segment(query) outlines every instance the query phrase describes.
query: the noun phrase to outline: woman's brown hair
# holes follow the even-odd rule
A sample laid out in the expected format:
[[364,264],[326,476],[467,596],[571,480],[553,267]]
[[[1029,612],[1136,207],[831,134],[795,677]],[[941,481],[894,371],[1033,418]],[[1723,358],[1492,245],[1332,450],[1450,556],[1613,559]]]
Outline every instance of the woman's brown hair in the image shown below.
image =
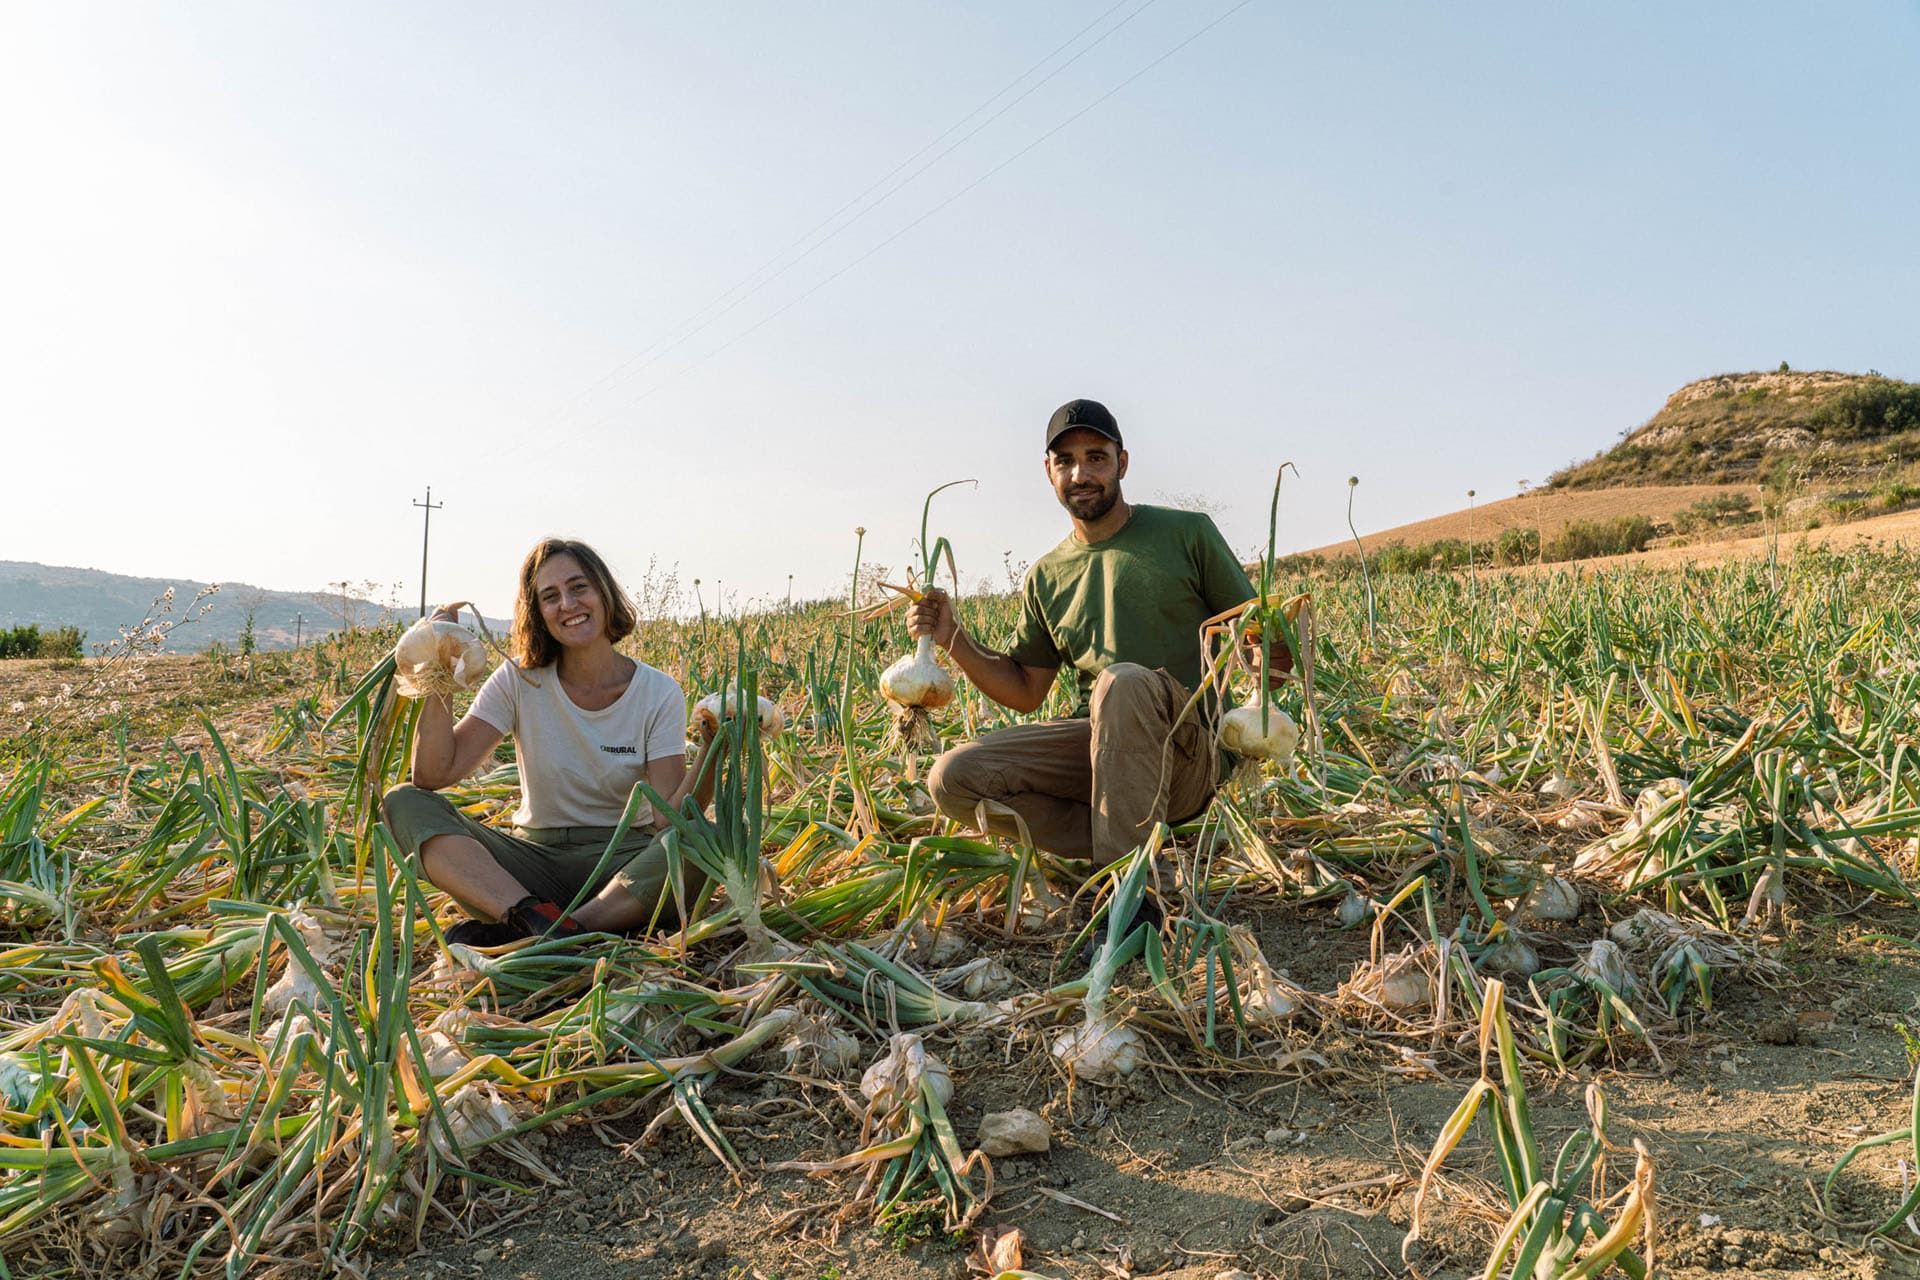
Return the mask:
[[604,603],[608,638],[615,644],[632,633],[638,623],[632,604],[601,557],[584,542],[550,537],[537,544],[528,554],[521,567],[510,644],[512,655],[522,668],[530,670],[549,666],[557,660],[561,647],[548,631],[540,610],[534,583],[542,567],[555,556],[566,555],[574,557]]

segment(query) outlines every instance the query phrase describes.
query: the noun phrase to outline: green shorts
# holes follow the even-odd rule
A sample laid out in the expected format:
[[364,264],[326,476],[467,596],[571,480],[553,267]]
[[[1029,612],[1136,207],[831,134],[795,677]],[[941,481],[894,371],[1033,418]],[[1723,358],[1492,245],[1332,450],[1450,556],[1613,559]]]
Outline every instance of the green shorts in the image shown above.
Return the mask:
[[[499,829],[463,814],[445,796],[406,783],[387,792],[382,803],[388,827],[400,849],[417,859],[422,844],[436,835],[462,835],[480,842],[494,860],[530,893],[560,905],[589,900],[612,882],[630,892],[650,913],[658,906],[661,921],[678,921],[675,896],[670,887],[668,859],[657,831],[633,828],[610,855],[607,849],[616,829],[595,827]],[[705,876],[690,864],[684,864],[683,902],[704,888]]]

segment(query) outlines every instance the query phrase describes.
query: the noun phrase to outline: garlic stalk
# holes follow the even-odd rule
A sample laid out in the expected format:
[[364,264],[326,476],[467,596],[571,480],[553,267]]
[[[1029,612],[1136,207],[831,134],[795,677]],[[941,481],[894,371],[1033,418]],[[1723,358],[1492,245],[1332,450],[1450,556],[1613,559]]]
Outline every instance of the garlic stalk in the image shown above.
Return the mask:
[[[882,696],[896,707],[893,724],[895,736],[908,752],[918,755],[937,751],[941,743],[932,726],[930,713],[954,700],[954,683],[935,657],[932,635],[918,636],[914,652],[893,663],[882,673],[879,683]],[[932,499],[946,488],[978,482],[961,479],[941,485],[929,492],[923,504],[918,590],[912,582],[901,593],[918,602],[922,592],[932,588],[943,554],[958,591],[958,579],[950,544],[945,537],[929,540],[929,518]]]

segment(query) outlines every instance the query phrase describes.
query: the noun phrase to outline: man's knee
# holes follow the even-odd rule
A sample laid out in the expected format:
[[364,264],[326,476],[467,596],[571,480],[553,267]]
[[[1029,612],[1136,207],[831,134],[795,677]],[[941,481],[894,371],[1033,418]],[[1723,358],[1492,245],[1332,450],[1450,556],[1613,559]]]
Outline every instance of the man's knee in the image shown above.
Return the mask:
[[1153,687],[1155,683],[1156,672],[1139,664],[1126,662],[1117,662],[1106,667],[1095,680],[1092,693],[1093,698],[1123,696]]
[[983,796],[978,759],[978,743],[966,743],[948,750],[936,759],[927,774],[926,783],[930,796],[943,811],[969,813]]
[[1095,716],[1108,708],[1158,706],[1163,700],[1163,677],[1161,673],[1134,663],[1114,663],[1102,671],[1095,681],[1090,696],[1090,709]]

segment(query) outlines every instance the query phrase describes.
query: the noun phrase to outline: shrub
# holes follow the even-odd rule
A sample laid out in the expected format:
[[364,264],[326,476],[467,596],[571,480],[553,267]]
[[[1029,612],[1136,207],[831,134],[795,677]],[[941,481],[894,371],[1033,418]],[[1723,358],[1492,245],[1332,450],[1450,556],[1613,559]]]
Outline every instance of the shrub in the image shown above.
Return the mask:
[[38,657],[54,659],[77,659],[84,655],[85,633],[74,625],[65,625],[39,634]]
[[1884,509],[1895,510],[1911,505],[1920,499],[1920,486],[1906,481],[1891,481],[1877,487],[1874,492],[1875,498]]
[[1813,424],[1826,437],[1842,440],[1872,438],[1920,428],[1920,385],[1896,382],[1889,379],[1872,379],[1847,388],[1822,406],[1812,417]]
[[1503,530],[1495,545],[1494,558],[1500,565],[1522,565],[1539,559],[1541,552],[1541,537],[1538,529],[1517,527]]
[[1546,545],[1544,558],[1550,560],[1575,560],[1615,554],[1626,554],[1644,550],[1655,534],[1653,522],[1643,514],[1602,520],[1571,522]]
[[1673,524],[1677,532],[1686,533],[1749,521],[1756,516],[1752,499],[1744,493],[1721,494],[1704,499],[1675,514]]

